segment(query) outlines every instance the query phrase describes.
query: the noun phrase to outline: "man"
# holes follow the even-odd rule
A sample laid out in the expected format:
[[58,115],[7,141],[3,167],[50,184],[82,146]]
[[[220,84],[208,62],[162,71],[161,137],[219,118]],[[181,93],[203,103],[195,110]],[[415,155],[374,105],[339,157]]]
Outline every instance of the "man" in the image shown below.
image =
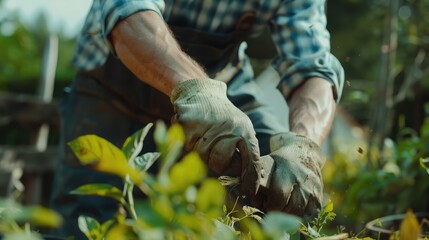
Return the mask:
[[[63,130],[59,160],[51,205],[70,221],[63,229],[63,235],[76,234],[77,230],[76,219],[80,214],[88,214],[103,221],[111,217],[115,209],[115,202],[95,197],[81,197],[68,194],[70,190],[89,182],[121,183],[118,179],[94,172],[80,165],[65,143],[84,134],[97,134],[118,145],[122,144],[126,137],[149,122],[159,119],[178,121],[183,127],[186,135],[185,150],[196,150],[212,171],[219,174],[228,170],[234,154],[238,153],[242,162],[241,180],[244,193],[253,198],[256,205],[265,210],[279,210],[310,218],[317,214],[322,204],[323,183],[320,171],[324,162],[320,147],[330,127],[343,85],[343,70],[336,58],[330,54],[329,34],[326,29],[323,0],[270,1],[250,0],[245,1],[139,0],[94,0],[78,42],[74,64],[79,70],[68,94],[62,102]],[[278,53],[272,64],[281,76],[278,88],[289,104],[289,119],[280,119],[253,80],[253,72],[245,52],[244,40],[259,35],[268,26]],[[270,178],[268,186],[260,186],[269,174]],[[274,162],[274,170],[268,173],[270,162]]]

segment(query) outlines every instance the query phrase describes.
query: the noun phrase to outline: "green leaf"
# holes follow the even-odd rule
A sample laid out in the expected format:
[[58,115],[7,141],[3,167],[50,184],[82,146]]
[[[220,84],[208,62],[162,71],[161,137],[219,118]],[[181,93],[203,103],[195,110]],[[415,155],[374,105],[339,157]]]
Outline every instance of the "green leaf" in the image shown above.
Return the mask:
[[182,145],[184,145],[183,144],[185,140],[185,135],[183,129],[179,124],[175,123],[176,124],[172,124],[170,128],[168,129],[167,133],[167,137],[169,145],[172,145],[178,143]]
[[[144,229],[140,228],[136,230],[139,237],[139,240],[151,240],[164,239],[168,239],[168,238],[166,235],[172,236],[168,234],[172,233],[171,232],[167,232],[165,228],[154,228]],[[184,238],[174,238],[173,236],[173,239],[186,239]]]
[[224,187],[215,179],[207,179],[202,182],[201,186],[198,191],[197,196],[197,200],[196,205],[198,210],[204,213],[208,216],[212,218],[216,218],[221,216],[223,209],[225,199],[226,191]]
[[117,147],[108,141],[96,135],[84,135],[68,143],[76,156],[81,162],[82,164],[89,165],[99,171],[117,175],[123,178],[129,175],[134,183],[140,183],[142,180],[142,174],[136,169],[128,165],[128,163],[125,154]]
[[144,225],[153,229],[158,227],[163,228],[167,225],[167,221],[160,216],[155,210],[149,201],[137,201],[135,204],[135,209],[137,214],[142,221]]
[[421,167],[425,169],[429,175],[429,167],[425,164],[429,163],[429,158],[420,158],[419,160]]
[[61,226],[63,221],[62,217],[56,212],[50,209],[40,206],[30,206],[26,207],[21,207],[21,211],[17,212],[15,216],[14,220],[22,222],[26,222],[35,225],[45,227],[50,227],[55,228]]
[[[285,234],[280,238],[268,238],[268,236],[263,230],[260,223],[254,219],[252,218],[245,218],[239,220],[240,223],[240,229],[244,229],[243,230],[241,235],[243,236],[243,233],[249,233],[246,235],[244,235],[244,239],[257,239],[261,240],[268,239],[289,239],[284,237],[288,236]],[[238,220],[234,220],[234,222],[237,222]],[[242,239],[241,236],[240,239]]]
[[193,230],[191,231],[198,232],[204,232],[204,230],[210,230],[208,229],[203,229],[208,226],[206,225],[208,219],[205,219],[200,216],[184,212],[178,212],[174,218],[178,225],[186,229]]
[[21,211],[22,207],[20,204],[10,199],[0,199],[0,219],[9,220],[14,220],[16,215]]
[[182,128],[179,124],[176,123],[171,125],[167,132],[167,141],[161,149],[161,154],[163,162],[162,161],[161,168],[159,174],[162,178],[165,176],[172,166],[177,160],[180,156],[183,146],[185,138],[184,132]]
[[125,202],[124,198],[123,197],[122,191],[116,187],[109,184],[87,184],[82,186],[81,186],[71,192],[72,194],[87,195],[95,195],[113,198],[114,199],[120,202]]
[[78,219],[78,226],[79,228],[85,235],[89,240],[97,240],[102,239],[103,236],[102,236],[100,231],[101,227],[98,221],[95,219],[91,217],[87,216],[79,216]]
[[307,227],[307,231],[310,237],[311,236],[312,238],[316,238],[320,237],[320,233],[309,225]]
[[333,201],[332,203],[331,199],[329,199],[326,204],[321,214],[322,215],[326,214],[333,211],[334,207],[333,206]]
[[175,211],[172,205],[171,201],[167,195],[160,195],[152,199],[152,205],[151,205],[155,212],[165,220],[165,221],[170,222],[173,218],[175,215]]
[[132,226],[125,224],[117,224],[113,226],[108,232],[105,239],[108,240],[137,240],[139,239],[138,236],[135,231],[134,231]]
[[[167,129],[165,124],[161,121],[157,121],[156,126],[154,133],[154,139],[157,146],[161,148],[161,147],[165,146],[166,148],[167,142]],[[162,149],[161,150],[161,154],[165,154],[167,153],[162,151]]]
[[327,219],[325,220],[333,221],[335,219],[336,215],[337,214],[333,212],[328,212],[330,213],[327,213],[325,218]]
[[300,218],[296,217],[296,216],[280,212],[270,212],[264,217],[264,221],[262,225],[263,228],[268,236],[269,236],[273,239],[281,239],[285,234],[289,234],[299,229],[300,225]]
[[217,220],[214,220],[215,226],[215,232],[212,238],[214,240],[230,240],[237,239],[237,237],[235,233],[235,229],[229,226],[228,226]]
[[143,129],[139,130],[136,132],[131,136],[127,138],[123,145],[122,150],[128,160],[133,160],[140,153],[143,148],[143,141],[147,135],[150,129],[153,125],[152,123],[148,123]]
[[114,220],[109,220],[107,221],[106,221],[101,225],[100,230],[101,234],[103,237],[107,234],[108,230],[112,227],[115,222]]
[[185,156],[182,160],[174,165],[171,170],[169,176],[169,184],[167,187],[167,192],[181,192],[185,191],[187,187],[197,183],[201,181],[206,175],[207,171],[206,167],[204,163],[196,152],[191,152]]
[[133,163],[135,167],[141,171],[147,171],[160,156],[160,153],[156,152],[150,152],[146,153],[133,159]]

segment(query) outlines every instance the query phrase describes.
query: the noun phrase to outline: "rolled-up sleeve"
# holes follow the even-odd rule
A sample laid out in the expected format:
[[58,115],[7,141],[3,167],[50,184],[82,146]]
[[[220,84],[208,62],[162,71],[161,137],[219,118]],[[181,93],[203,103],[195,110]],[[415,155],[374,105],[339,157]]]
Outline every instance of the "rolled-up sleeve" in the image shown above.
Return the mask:
[[289,0],[284,3],[272,21],[271,28],[273,35],[273,40],[276,45],[279,54],[274,61],[274,66],[280,75],[281,79],[278,87],[286,98],[297,86],[310,77],[320,77],[327,80],[332,84],[335,100],[339,101],[342,93],[344,78],[344,71],[338,59],[330,53],[330,35],[326,28],[326,17],[324,8],[325,0]]
[[162,13],[165,7],[165,2],[162,0],[98,0],[101,12],[101,25],[102,33],[106,41],[109,45],[108,37],[117,22],[133,14],[140,11],[151,10],[157,12],[162,18]]

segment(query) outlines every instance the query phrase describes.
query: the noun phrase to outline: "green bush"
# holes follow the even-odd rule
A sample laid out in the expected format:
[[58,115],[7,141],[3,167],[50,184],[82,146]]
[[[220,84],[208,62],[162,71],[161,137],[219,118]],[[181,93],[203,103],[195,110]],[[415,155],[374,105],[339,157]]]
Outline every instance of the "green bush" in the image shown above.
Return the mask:
[[337,152],[331,159],[325,175],[326,187],[337,207],[338,215],[335,224],[359,228],[370,220],[380,217],[393,214],[404,213],[410,208],[415,212],[428,210],[429,204],[429,184],[427,172],[425,172],[425,165],[429,160],[429,104],[426,104],[427,117],[419,133],[404,127],[395,141],[386,139],[383,151],[375,149],[370,150],[377,161],[368,165],[367,155],[365,151],[356,157],[352,158],[350,152],[346,153]]
[[[206,166],[197,153],[193,152],[188,153],[181,157],[184,138],[183,129],[175,123],[167,130],[164,124],[159,122],[153,136],[160,152],[151,152],[140,155],[143,145],[143,141],[152,125],[148,125],[128,138],[120,149],[107,141],[95,135],[84,135],[68,143],[75,154],[82,163],[95,169],[122,177],[124,185],[123,190],[103,183],[83,185],[72,193],[87,195],[98,195],[112,198],[118,201],[119,207],[115,218],[103,223],[99,223],[94,219],[84,215],[79,218],[79,227],[90,240],[113,239],[229,239],[288,239],[290,233],[297,232],[300,225],[299,218],[279,212],[273,212],[260,217],[263,213],[257,209],[247,206],[240,207],[236,205],[230,210],[225,205],[226,191],[218,179],[208,178]],[[160,169],[155,176],[146,171],[159,157]],[[134,188],[138,188],[146,195],[148,199],[138,201],[133,197]]]

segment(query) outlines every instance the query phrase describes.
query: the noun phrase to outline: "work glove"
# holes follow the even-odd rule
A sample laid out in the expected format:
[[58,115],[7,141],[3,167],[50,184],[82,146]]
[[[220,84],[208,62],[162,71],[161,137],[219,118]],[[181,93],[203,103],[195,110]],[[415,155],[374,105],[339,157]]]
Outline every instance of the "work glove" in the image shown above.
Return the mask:
[[220,81],[208,79],[194,79],[185,81],[181,83],[173,89],[171,96],[171,102],[173,103],[175,114],[173,118],[173,122],[177,122],[183,127],[186,138],[184,148],[188,151],[196,151],[207,164],[210,169],[218,174],[223,173],[230,164],[233,155],[238,152],[241,158],[241,180],[245,187],[244,191],[252,196],[257,192],[259,185],[259,174],[260,170],[256,164],[259,160],[259,150],[258,143],[253,126],[249,118],[229,101],[226,94],[226,84]]
[[270,171],[267,182],[262,183],[260,190],[254,200],[256,207],[266,211],[280,211],[300,216],[306,221],[310,221],[320,213],[323,193],[323,184],[321,170],[325,162],[325,158],[319,146],[307,137],[288,132],[275,135],[270,138],[270,146],[271,154],[261,157],[265,170]]

